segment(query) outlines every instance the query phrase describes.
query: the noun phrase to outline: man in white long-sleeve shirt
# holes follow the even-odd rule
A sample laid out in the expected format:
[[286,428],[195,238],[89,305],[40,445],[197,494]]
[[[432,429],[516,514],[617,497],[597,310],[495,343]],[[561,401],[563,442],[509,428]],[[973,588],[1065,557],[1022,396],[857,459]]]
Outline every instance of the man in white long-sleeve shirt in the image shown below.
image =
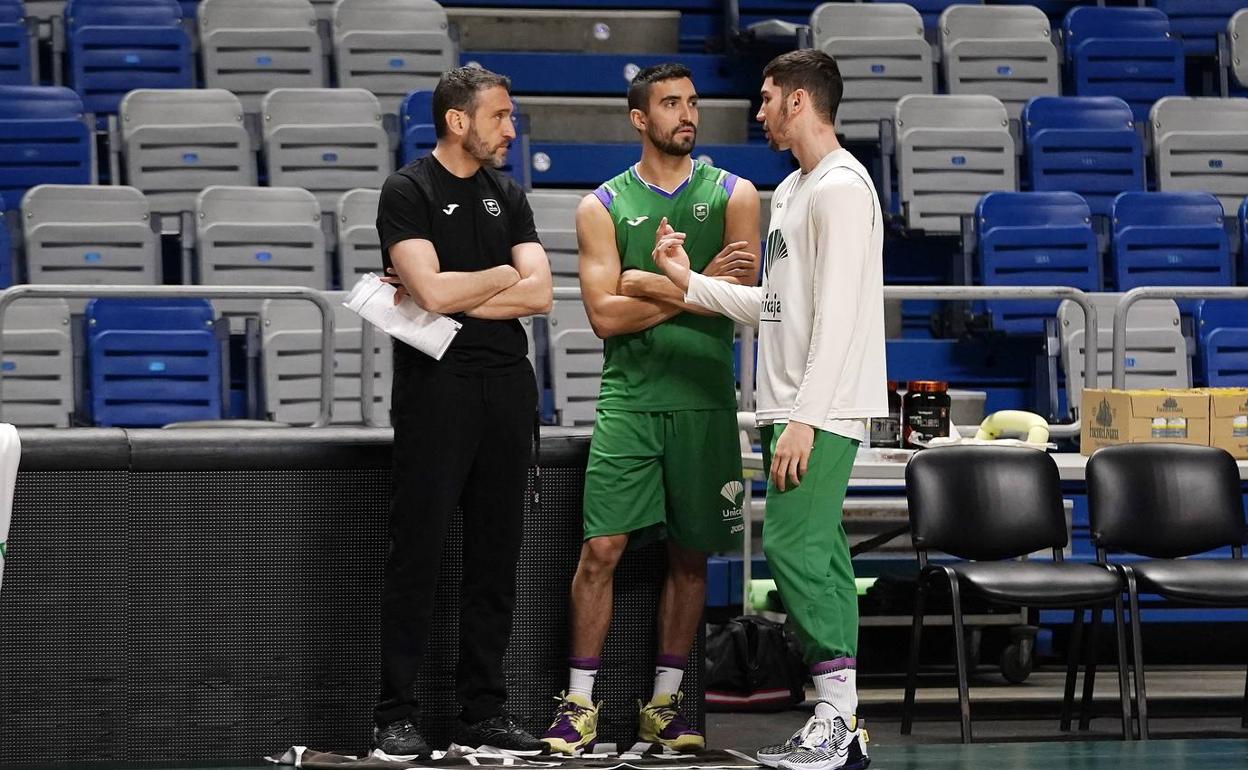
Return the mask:
[[856,769],[867,766],[866,737],[856,718],[857,598],[847,539],[841,522],[842,504],[857,449],[865,434],[864,418],[887,414],[884,327],[881,211],[869,173],[835,138],[835,116],[843,89],[836,60],[821,51],[806,49],[780,55],[765,68],[759,114],[773,149],[790,150],[801,166],[774,191],[762,287],[746,287],[710,280],[689,270],[682,235],[663,222],[653,255],[660,268],[685,294],[685,300],[760,328],[757,411],[769,473],[763,548],[788,611],[795,620],[819,698],[813,718],[787,742],[759,750],[759,761],[788,770]]

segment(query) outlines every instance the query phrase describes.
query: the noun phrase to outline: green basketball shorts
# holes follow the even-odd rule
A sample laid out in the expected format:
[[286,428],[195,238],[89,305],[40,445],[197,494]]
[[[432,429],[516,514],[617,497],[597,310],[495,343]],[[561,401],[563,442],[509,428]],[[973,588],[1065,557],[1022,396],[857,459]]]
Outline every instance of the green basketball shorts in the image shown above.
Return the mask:
[[645,542],[662,527],[676,544],[686,549],[707,552],[739,549],[744,525],[742,506],[744,494],[736,413],[732,410],[695,410],[668,412],[635,412],[609,409],[598,411],[587,464],[583,502],[584,538],[640,532],[643,536],[634,540]]

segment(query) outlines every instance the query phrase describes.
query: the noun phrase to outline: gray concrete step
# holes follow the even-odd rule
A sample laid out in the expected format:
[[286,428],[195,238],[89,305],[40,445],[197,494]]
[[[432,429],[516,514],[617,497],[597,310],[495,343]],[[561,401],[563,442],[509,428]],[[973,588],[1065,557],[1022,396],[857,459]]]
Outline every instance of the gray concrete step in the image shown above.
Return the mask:
[[676,53],[678,49],[680,13],[676,11],[595,10],[591,11],[482,8],[447,8],[449,20],[458,29],[461,51],[522,51],[655,54]]
[[[610,142],[629,143],[638,141],[638,133],[629,120],[626,98],[620,97],[517,96],[516,100],[522,113],[528,115],[532,142]],[[750,105],[746,99],[704,99],[699,102],[698,142],[702,144],[738,144],[747,141]]]

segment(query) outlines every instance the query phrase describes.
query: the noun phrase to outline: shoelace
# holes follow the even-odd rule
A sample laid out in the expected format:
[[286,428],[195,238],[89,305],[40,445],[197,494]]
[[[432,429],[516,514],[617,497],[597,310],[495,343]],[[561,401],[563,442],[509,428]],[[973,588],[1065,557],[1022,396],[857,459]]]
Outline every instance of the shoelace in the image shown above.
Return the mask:
[[566,717],[571,725],[579,732],[583,732],[584,724],[591,713],[592,709],[573,702],[567,699],[565,692],[554,698],[561,704],[557,711],[553,726],[558,724],[561,717]]
[[812,716],[799,735],[797,742],[798,746],[805,749],[815,749],[825,744],[829,744],[835,747],[840,745],[849,731],[843,720],[818,718]]

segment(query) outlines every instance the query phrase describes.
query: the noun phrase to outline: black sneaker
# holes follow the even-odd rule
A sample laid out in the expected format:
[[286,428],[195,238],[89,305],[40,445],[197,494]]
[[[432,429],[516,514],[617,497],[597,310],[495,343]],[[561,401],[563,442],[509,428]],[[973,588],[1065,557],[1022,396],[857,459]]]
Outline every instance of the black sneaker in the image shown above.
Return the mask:
[[517,724],[512,716],[504,712],[496,716],[471,724],[460,722],[456,726],[452,739],[456,744],[481,750],[495,750],[521,756],[539,755],[545,748],[544,743]]
[[392,756],[429,758],[432,752],[429,746],[421,735],[417,731],[415,726],[411,720],[406,718],[391,723],[383,727],[375,727],[373,743],[374,748]]

